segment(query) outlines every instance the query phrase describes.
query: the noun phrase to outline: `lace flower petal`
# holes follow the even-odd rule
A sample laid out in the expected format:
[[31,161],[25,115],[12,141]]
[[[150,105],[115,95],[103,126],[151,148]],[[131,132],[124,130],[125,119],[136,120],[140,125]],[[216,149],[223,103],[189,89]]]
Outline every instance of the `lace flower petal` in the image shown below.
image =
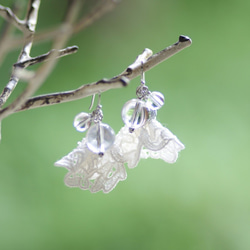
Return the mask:
[[138,128],[132,133],[129,132],[129,127],[125,126],[121,129],[117,135],[116,144],[117,148],[119,148],[119,154],[123,156],[125,162],[127,162],[129,168],[133,168],[136,167],[141,157],[146,159],[150,157],[157,159],[161,159],[169,163],[173,163],[177,160],[179,151],[185,148],[184,146],[172,132],[160,124],[156,119],[152,119],[140,128]]
[[140,135],[141,128],[136,129],[133,133],[129,133],[129,129],[126,125],[120,129],[120,130],[116,137],[116,139],[115,144],[118,149],[119,147],[119,154],[123,156],[124,162],[126,162],[129,168],[133,168],[136,167],[140,159],[140,157],[142,146],[139,135]]
[[163,127],[161,123],[154,119],[151,119],[142,129],[140,135],[140,140],[142,141],[143,147],[140,157],[146,159],[150,157],[152,158],[165,160],[165,162],[172,163],[176,162],[178,156],[178,152],[185,148],[183,144],[179,140],[171,131],[164,127]]
[[66,175],[64,181],[67,186],[72,187],[78,187],[85,190],[88,189],[92,192],[97,192],[102,190],[105,194],[106,193],[110,192],[117,184],[120,180],[125,180],[127,176],[124,165],[124,163],[121,158],[119,163],[113,156],[111,152],[115,152],[114,145],[111,150],[106,151],[103,157],[99,157],[99,155],[95,154],[88,149],[86,145],[86,140],[85,138],[80,142],[78,143],[78,147],[71,152],[55,163],[55,166],[64,167],[69,171]]

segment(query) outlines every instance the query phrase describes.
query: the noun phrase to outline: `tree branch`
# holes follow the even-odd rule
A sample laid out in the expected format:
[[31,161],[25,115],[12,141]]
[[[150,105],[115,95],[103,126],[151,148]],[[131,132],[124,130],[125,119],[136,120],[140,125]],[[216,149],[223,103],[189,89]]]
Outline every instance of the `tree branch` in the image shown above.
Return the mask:
[[26,88],[17,99],[8,106],[0,111],[0,120],[1,120],[13,113],[17,110],[21,108],[21,106],[25,103],[28,98],[34,94],[36,90],[40,87],[51,71],[53,70],[56,63],[56,59],[58,56],[58,52],[64,45],[71,36],[72,32],[72,26],[74,22],[80,8],[81,0],[72,0],[68,10],[64,23],[61,27],[61,31],[58,36],[54,39],[53,48],[55,48],[50,54],[47,58],[47,62],[43,66],[38,69],[34,76],[30,80]]
[[[99,3],[95,6],[93,8],[87,15],[87,16],[82,17],[79,21],[75,23],[73,29],[72,34],[75,34],[86,28],[102,17],[104,15],[115,8],[119,2],[119,0],[105,0],[100,3]],[[39,33],[36,33],[33,39],[34,42],[37,43],[43,42],[48,40],[53,39],[60,33],[60,27],[57,26],[48,30],[43,31]],[[8,50],[11,50],[19,46],[23,42],[22,38],[18,37],[15,37],[15,39],[13,39],[9,42],[8,46]]]
[[[11,33],[14,27],[10,21],[9,23],[6,19],[3,24],[0,36],[0,65],[4,60],[6,55],[9,51],[9,44],[11,43],[12,39],[13,38]],[[21,9],[20,2],[15,2],[12,7],[13,13],[18,13],[20,10]]]
[[[10,79],[0,96],[0,141],[1,139],[1,120],[13,113],[22,107],[29,97],[33,95],[35,92],[42,84],[53,69],[56,63],[56,58],[76,52],[78,48],[75,46],[67,48],[62,50],[62,48],[73,33],[76,33],[90,25],[104,14],[112,9],[118,1],[116,0],[102,0],[102,4],[96,7],[84,17],[77,22],[76,23],[76,18],[79,13],[83,0],[68,0],[67,12],[63,24],[55,28],[49,32],[45,32],[40,36],[36,36],[36,40],[34,38],[40,4],[41,0],[29,0],[27,13],[24,20],[19,19],[10,8],[0,5],[0,14],[6,21],[8,23],[3,31],[1,39],[2,45],[0,51],[1,59],[10,51],[23,43],[23,38],[16,36],[11,36],[10,32],[12,24],[24,33],[24,44],[17,61],[13,66],[13,67]],[[40,41],[47,39],[53,40],[53,49],[46,54],[32,58],[30,56],[30,52],[34,41]],[[21,95],[7,107],[3,109],[1,109],[6,102],[18,83],[20,79],[25,79],[28,81],[28,85]],[[35,72],[25,70],[26,67],[43,61],[48,61]]]
[[57,50],[53,49],[47,53],[36,57],[32,58],[29,59],[21,62],[15,63],[14,66],[15,67],[27,68],[29,66],[39,63],[47,61],[50,57],[52,53],[56,53],[57,54],[56,58],[61,58],[61,57],[69,55],[77,52],[78,48],[77,46],[73,46],[71,47],[67,47],[67,48],[56,51]]
[[[141,63],[143,60],[143,67],[144,71],[148,71],[157,65],[180,51],[185,48],[191,45],[191,39],[186,36],[180,36],[178,42],[151,56],[152,52],[148,49],[144,50],[143,54],[138,56],[135,62],[129,66],[127,68],[124,72],[110,79],[103,79],[99,81],[89,84],[84,85],[75,90],[65,92],[55,93],[44,95],[39,96],[31,98],[27,101],[24,104],[20,109],[16,110],[17,112],[40,107],[47,106],[60,103],[67,102],[83,98],[112,89],[124,87],[128,85],[130,80],[133,79],[141,74]],[[0,114],[1,117],[1,111]]]
[[29,4],[28,9],[25,21],[25,24],[30,32],[34,33],[36,28],[38,13],[40,5],[40,0],[32,0],[28,2],[30,3]]
[[81,19],[75,24],[73,29],[73,33],[78,33],[79,31],[84,29],[89,26],[97,20],[99,19],[105,14],[109,12],[114,9],[119,2],[118,0],[105,0],[95,6],[90,12],[89,12],[87,16],[85,16]]
[[0,15],[8,22],[12,24],[16,27],[23,32],[26,32],[27,30],[27,26],[25,25],[26,21],[24,20],[20,20],[13,12],[10,8],[0,5]]
[[[19,80],[15,75],[16,69],[17,66],[26,65],[26,67],[32,64],[37,61],[33,58],[30,58],[30,52],[33,42],[46,40],[49,39],[54,39],[60,35],[63,29],[62,25],[53,29],[49,32],[47,31],[36,36],[34,34],[37,15],[39,7],[40,0],[30,0],[28,10],[24,21],[18,19],[10,9],[2,6],[2,14],[9,13],[12,18],[13,23],[16,19],[16,23],[20,26],[22,25],[29,28],[27,29],[22,28],[21,30],[26,32],[26,39],[25,46],[24,46],[17,62],[14,66],[12,72],[9,82],[4,89],[0,96],[0,108],[5,104],[11,94],[14,90]],[[119,1],[117,0],[103,0],[102,2],[97,4],[87,15],[82,18],[72,26],[71,34],[76,33],[92,24],[95,21],[101,17],[106,13],[111,10],[116,6]],[[7,42],[4,49],[5,53],[10,50],[19,45],[24,39],[13,39]],[[71,0],[73,1],[69,1],[69,7],[75,1]],[[38,57],[37,60],[42,59]],[[28,29],[29,33],[27,33]],[[43,58],[43,54],[41,57]]]
[[[3,13],[5,13],[10,19],[10,21],[14,22],[14,25],[18,23],[18,27],[23,27],[20,29],[24,32],[25,36],[25,42],[23,47],[18,58],[18,62],[19,62],[30,59],[30,53],[32,46],[33,41],[33,37],[37,20],[39,7],[40,5],[40,0],[30,0],[29,3],[29,7],[27,12],[26,19],[22,21],[16,18],[14,14],[9,8],[5,8],[1,6],[2,8]],[[0,96],[0,108],[3,106],[11,94],[14,90],[19,81],[19,78],[15,75],[15,71],[16,67],[14,65],[10,79]]]

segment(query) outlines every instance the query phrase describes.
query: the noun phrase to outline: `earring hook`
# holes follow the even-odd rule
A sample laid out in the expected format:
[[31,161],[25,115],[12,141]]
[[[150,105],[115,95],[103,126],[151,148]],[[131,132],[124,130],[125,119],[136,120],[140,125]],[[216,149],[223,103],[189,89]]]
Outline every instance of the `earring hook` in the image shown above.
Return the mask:
[[[96,94],[93,94],[92,96],[91,103],[89,109],[90,111],[93,107],[94,103]],[[98,106],[100,106],[101,100],[101,93],[99,93],[98,96]]]
[[92,109],[94,104],[95,98],[95,94],[92,95],[91,103],[89,109],[90,111]]

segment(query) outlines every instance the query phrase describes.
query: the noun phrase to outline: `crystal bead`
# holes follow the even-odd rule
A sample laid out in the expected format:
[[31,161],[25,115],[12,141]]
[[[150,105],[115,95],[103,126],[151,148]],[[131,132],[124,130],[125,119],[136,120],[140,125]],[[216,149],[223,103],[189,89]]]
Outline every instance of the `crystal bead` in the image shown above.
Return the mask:
[[122,119],[125,124],[130,128],[130,132],[133,132],[133,130],[142,126],[146,123],[150,116],[149,111],[146,107],[144,102],[140,100],[137,99],[133,99],[129,101],[123,106],[122,113]]
[[93,152],[99,154],[101,157],[104,153],[104,152],[112,146],[115,140],[115,132],[109,125],[99,122],[92,126],[91,126],[87,133],[86,138],[87,143],[87,147]]
[[161,108],[164,104],[164,95],[162,93],[158,92],[153,92],[148,95],[148,98],[146,102],[147,107],[152,110],[157,110]]
[[91,115],[87,113],[82,112],[77,115],[76,116],[74,120],[74,123],[73,124],[77,131],[82,132],[86,131],[90,126],[92,121],[91,119]]

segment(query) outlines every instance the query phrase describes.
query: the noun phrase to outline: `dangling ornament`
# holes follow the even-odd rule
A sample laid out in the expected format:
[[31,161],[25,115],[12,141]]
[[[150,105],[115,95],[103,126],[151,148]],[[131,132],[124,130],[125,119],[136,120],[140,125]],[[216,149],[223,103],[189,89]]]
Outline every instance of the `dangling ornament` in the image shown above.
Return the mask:
[[133,99],[128,101],[123,107],[122,112],[122,119],[125,125],[129,128],[129,132],[132,133],[136,129],[141,127],[146,124],[146,122],[155,117],[156,115],[156,111],[161,108],[164,104],[164,96],[162,93],[154,91],[155,92],[150,92],[148,88],[145,84],[145,75],[143,69],[143,62],[141,67],[142,71],[141,78],[141,82],[140,86],[138,86],[136,91],[137,99]]
[[80,132],[84,132],[87,131],[86,138],[86,144],[90,151],[99,155],[99,156],[103,156],[104,152],[110,148],[113,144],[115,140],[115,133],[114,131],[109,125],[102,123],[103,116],[102,107],[100,104],[100,95],[99,98],[99,103],[96,108],[91,114],[82,112],[75,116],[74,123],[73,123],[76,130]]

